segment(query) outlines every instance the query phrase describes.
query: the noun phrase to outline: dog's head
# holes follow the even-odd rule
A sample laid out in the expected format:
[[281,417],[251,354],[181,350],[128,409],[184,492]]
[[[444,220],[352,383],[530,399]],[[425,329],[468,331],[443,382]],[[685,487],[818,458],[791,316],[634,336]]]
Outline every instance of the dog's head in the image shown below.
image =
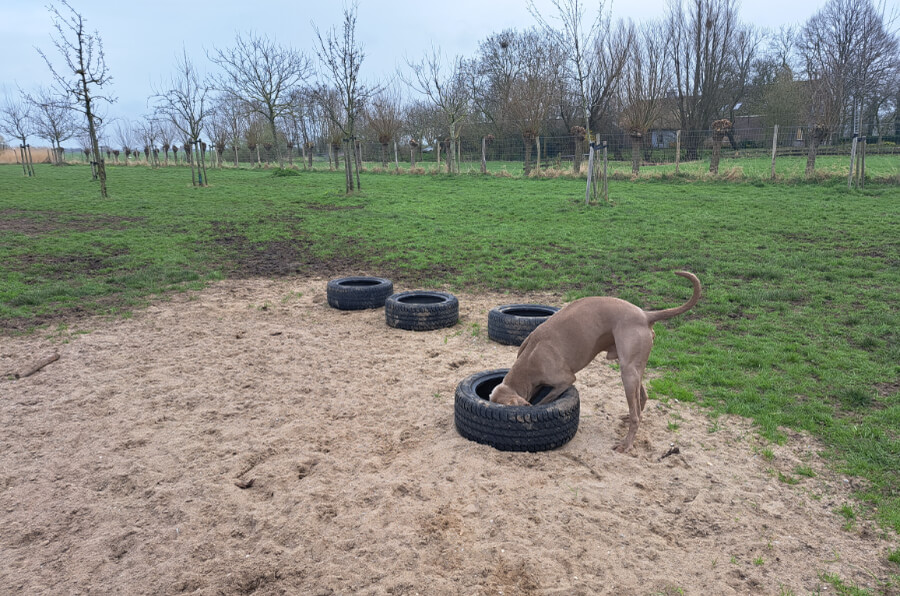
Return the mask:
[[530,405],[529,402],[517,394],[513,389],[502,383],[494,388],[490,395],[490,401],[502,405],[516,405],[525,406]]

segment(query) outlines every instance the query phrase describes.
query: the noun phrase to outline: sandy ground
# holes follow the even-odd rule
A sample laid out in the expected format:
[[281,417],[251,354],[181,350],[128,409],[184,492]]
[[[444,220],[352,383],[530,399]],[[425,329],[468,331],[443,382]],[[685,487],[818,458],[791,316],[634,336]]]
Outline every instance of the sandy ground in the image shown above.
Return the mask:
[[[487,310],[499,304],[526,302],[562,305],[558,295],[459,295],[461,320],[456,328],[420,333],[387,328],[382,310],[345,313],[327,307],[324,279],[222,281],[204,292],[178,295],[120,320],[92,320],[22,338],[0,338],[0,373],[15,373],[57,350],[61,358],[30,377],[0,382],[0,594],[30,594],[780,594],[835,593],[821,575],[827,572],[879,594],[898,570],[885,557],[899,542],[865,521],[848,528],[836,509],[850,501],[851,481],[831,472],[812,439],[796,434],[768,460],[761,455],[762,444],[745,420],[720,418],[717,422],[687,404],[649,402],[633,455],[619,455],[611,449],[625,433],[626,406],[616,372],[600,360],[578,375],[583,417],[576,438],[559,450],[536,454],[505,453],[462,439],[453,427],[453,394],[458,381],[471,373],[512,364],[516,349],[486,339]],[[814,479],[795,474],[800,463],[817,471]],[[801,481],[792,486],[778,480],[778,471]],[[660,459],[675,443],[681,453]]]

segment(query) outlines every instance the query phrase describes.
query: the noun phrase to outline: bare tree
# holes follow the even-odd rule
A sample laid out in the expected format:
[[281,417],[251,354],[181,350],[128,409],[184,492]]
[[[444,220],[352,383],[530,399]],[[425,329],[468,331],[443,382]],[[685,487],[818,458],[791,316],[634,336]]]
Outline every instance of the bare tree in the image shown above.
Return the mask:
[[441,126],[441,116],[431,102],[421,101],[414,101],[405,107],[403,120],[405,135],[409,137],[410,159],[411,169],[416,167],[416,153],[421,152],[424,144],[435,145]]
[[11,137],[15,138],[20,142],[19,151],[22,158],[23,176],[34,176],[34,170],[31,158],[30,147],[27,142],[27,138],[34,132],[34,127],[32,114],[33,106],[21,92],[19,99],[13,99],[9,94],[5,94],[3,103],[0,107],[0,130]]
[[560,23],[558,28],[542,16],[535,6],[533,0],[529,0],[528,9],[547,34],[566,50],[570,66],[568,73],[577,94],[578,106],[584,120],[584,126],[588,134],[591,135],[591,120],[592,94],[591,85],[597,64],[592,53],[592,48],[604,28],[604,21],[602,15],[604,4],[602,0],[598,2],[596,15],[586,30],[583,24],[586,4],[583,0],[551,0],[558,13],[553,17]]
[[[330,121],[341,131],[346,146],[345,156],[355,155],[357,125],[365,105],[372,91],[363,85],[360,79],[360,69],[365,56],[361,45],[356,38],[357,2],[344,9],[344,18],[341,32],[335,26],[324,35],[314,26],[318,41],[317,54],[326,79],[331,84],[320,84],[315,93],[320,104],[328,113]],[[354,191],[353,161],[348,158],[345,162],[346,186],[347,195]],[[357,165],[355,176],[355,186],[360,189],[359,169]]]
[[668,47],[663,23],[650,22],[642,25],[634,34],[634,43],[630,44],[631,48],[623,76],[622,95],[623,108],[621,113],[622,125],[631,137],[632,145],[632,173],[636,176],[640,172],[642,144],[647,143],[646,135],[661,114],[664,95],[670,84]]
[[218,103],[212,110],[207,121],[207,127],[214,151],[215,159],[214,167],[221,168],[223,157],[229,137],[229,125],[227,113],[223,110],[224,106]]
[[[185,141],[185,157],[190,162],[192,175],[192,185],[208,186],[203,156],[201,136],[205,120],[209,115],[212,108],[209,99],[211,87],[198,73],[184,50],[176,62],[176,73],[171,76],[167,89],[154,95],[156,112],[158,116],[166,117],[181,133]],[[197,149],[198,159],[192,159],[193,148]],[[195,173],[195,162],[199,172]]]
[[440,50],[434,48],[430,55],[415,63],[406,61],[413,74],[409,77],[401,76],[405,82],[418,92],[427,97],[442,115],[444,122],[444,130],[450,132],[448,137],[449,147],[447,165],[447,172],[458,172],[458,166],[455,162],[456,149],[462,126],[469,114],[470,98],[466,75],[465,61],[459,56],[455,57],[448,66],[442,59]]
[[553,107],[557,96],[556,90],[565,58],[561,49],[553,43],[548,43],[538,31],[532,30],[514,38],[512,50],[515,55],[514,62],[517,66],[510,89],[510,100],[509,111],[524,143],[524,171],[527,176],[532,171],[531,153]]
[[62,146],[63,142],[73,137],[80,130],[75,122],[72,111],[65,104],[64,99],[53,94],[51,90],[42,88],[34,95],[28,95],[27,99],[35,108],[33,119],[34,131],[38,136],[49,141],[52,149],[53,161],[56,165],[62,165],[64,150]]
[[677,103],[676,111],[682,130],[693,132],[685,137],[684,146],[688,159],[697,159],[702,138],[698,132],[707,129],[727,101],[723,95],[728,74],[733,63],[734,47],[733,41],[737,28],[737,0],[688,0],[686,5],[680,0],[675,0],[670,6],[668,18],[667,33],[672,49],[671,53]]
[[600,34],[594,39],[592,59],[593,73],[589,87],[589,106],[590,124],[594,131],[615,126],[614,115],[617,110],[624,70],[634,42],[634,32],[621,20],[613,27],[608,20],[601,20]]
[[478,116],[488,123],[488,130],[498,137],[507,135],[512,125],[512,120],[509,112],[513,80],[520,69],[513,47],[518,35],[514,29],[508,29],[499,33],[493,34],[480,43],[477,57],[468,64],[468,82],[474,109],[478,111]]
[[833,125],[842,135],[857,132],[864,134],[874,126],[877,110],[891,93],[890,82],[899,60],[897,35],[888,29],[897,15],[885,15],[885,4],[876,4],[871,0],[830,0],[801,28],[798,44],[810,81],[817,81],[817,93],[820,105],[822,93],[830,95],[826,103],[836,108]]
[[283,160],[278,140],[276,121],[291,110],[291,92],[306,82],[312,72],[310,59],[300,51],[278,45],[275,40],[249,32],[247,38],[237,35],[234,47],[226,50],[215,50],[209,58],[223,69],[223,73],[216,78],[216,86],[226,97],[243,103],[247,112],[259,114],[268,123],[270,136],[275,145],[279,163],[283,168]]
[[314,94],[308,89],[296,89],[292,94],[292,110],[283,119],[287,137],[294,147],[298,147],[302,155],[304,164],[308,168],[312,167],[313,150],[316,144],[315,140],[319,132],[319,119],[316,113],[317,108],[314,99]]
[[155,167],[159,167],[158,158],[158,150],[156,146],[160,136],[159,123],[158,118],[145,116],[143,120],[136,125],[135,130],[141,146],[144,152],[147,164]]
[[[129,121],[124,119],[116,121],[113,132],[116,141],[121,150],[124,154],[125,164],[127,167],[129,158],[136,149],[138,142],[137,136],[135,133],[135,126]],[[115,152],[116,162],[118,165],[118,151]]]
[[244,128],[244,135],[247,146],[252,155],[254,152],[256,156],[256,166],[262,168],[262,163],[261,148],[265,140],[266,134],[265,126],[258,115],[253,115],[247,124]]
[[55,6],[49,7],[57,34],[52,40],[63,59],[64,67],[57,70],[43,51],[37,50],[49,67],[58,92],[70,100],[72,108],[84,114],[92,153],[94,157],[96,176],[100,183],[100,191],[102,199],[108,197],[105,163],[100,148],[98,134],[99,122],[97,103],[114,103],[115,98],[100,93],[112,80],[107,67],[101,39],[98,32],[90,33],[85,30],[85,19],[71,7],[67,0],[58,0],[67,10],[65,17]]
[[368,124],[381,148],[382,167],[387,168],[388,150],[389,144],[395,141],[402,125],[402,113],[399,95],[395,88],[384,88],[373,96],[366,114]]
[[157,120],[157,126],[159,133],[159,138],[160,146],[164,154],[164,165],[168,167],[169,157],[169,151],[173,144],[176,134],[176,130],[171,122],[168,118],[164,117]]

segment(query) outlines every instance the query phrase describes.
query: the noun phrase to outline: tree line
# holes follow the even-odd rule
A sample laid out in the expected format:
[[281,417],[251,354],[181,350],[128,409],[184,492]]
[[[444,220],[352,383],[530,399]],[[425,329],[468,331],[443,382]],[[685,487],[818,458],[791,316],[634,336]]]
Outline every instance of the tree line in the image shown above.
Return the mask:
[[151,95],[152,112],[135,121],[99,119],[97,106],[113,102],[99,33],[86,31],[83,18],[64,0],[59,0],[62,10],[52,7],[56,61],[42,52],[52,79],[50,87],[6,99],[0,110],[0,131],[19,142],[25,164],[28,136],[41,136],[61,155],[63,142],[77,137],[90,160],[105,197],[105,161],[143,153],[148,164],[167,164],[170,151],[190,164],[194,185],[205,186],[208,150],[214,165],[221,166],[229,148],[236,165],[240,149],[283,166],[295,157],[310,165],[314,151],[327,153],[330,165],[344,169],[348,194],[360,186],[361,142],[377,143],[384,166],[400,144],[408,150],[412,162],[426,150],[442,155],[447,172],[458,172],[462,136],[480,138],[483,161],[492,141],[517,139],[522,147],[524,173],[530,172],[542,136],[571,136],[574,171],[581,170],[581,158],[601,135],[631,149],[633,171],[637,173],[652,130],[709,131],[709,135],[687,134],[680,143],[686,159],[697,159],[705,145],[734,144],[735,119],[752,114],[762,126],[799,126],[807,153],[807,174],[813,174],[818,147],[855,136],[900,135],[900,43],[897,16],[876,0],[829,0],[803,24],[768,32],[740,19],[737,0],[679,0],[670,2],[663,16],[643,22],[613,21],[602,1],[591,14],[582,0],[554,0],[552,14],[541,14],[531,1],[527,3],[536,24],[528,30],[500,30],[480,42],[474,56],[445,56],[437,47],[406,63],[389,82],[367,83],[364,78],[365,52],[356,35],[357,5],[345,7],[341,24],[322,32],[314,23],[315,41],[312,53],[292,48],[264,34],[238,34],[230,47],[212,49],[204,58],[214,67],[210,76],[202,76],[186,51],[177,56],[172,74]]

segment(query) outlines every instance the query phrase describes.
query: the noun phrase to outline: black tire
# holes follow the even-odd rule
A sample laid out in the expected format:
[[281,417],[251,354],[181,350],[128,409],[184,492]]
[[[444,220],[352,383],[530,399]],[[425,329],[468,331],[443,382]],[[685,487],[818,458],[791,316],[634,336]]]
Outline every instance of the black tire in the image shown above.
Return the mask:
[[[489,445],[501,451],[544,451],[558,448],[573,438],[578,428],[580,412],[579,393],[574,386],[565,391],[559,398],[548,404],[527,406],[507,406],[494,403],[489,400],[490,393],[504,378],[509,369],[498,369],[477,373],[462,380],[457,387],[455,395],[455,424],[458,431],[463,437],[476,442]],[[532,403],[537,403],[549,389],[544,389],[532,398]]]
[[459,312],[459,303],[457,298],[450,293],[434,291],[423,291],[419,290],[399,293],[388,297],[385,303],[385,310],[386,322],[388,326],[407,330],[420,331],[434,330],[455,325],[458,320]]
[[384,306],[386,299],[393,294],[393,283],[386,279],[376,277],[354,276],[330,280],[327,285],[327,303],[334,308],[342,310],[358,310],[378,308]]
[[556,307],[534,304],[511,304],[496,307],[489,311],[488,318],[488,337],[492,340],[505,345],[519,346],[533,330],[560,309]]

